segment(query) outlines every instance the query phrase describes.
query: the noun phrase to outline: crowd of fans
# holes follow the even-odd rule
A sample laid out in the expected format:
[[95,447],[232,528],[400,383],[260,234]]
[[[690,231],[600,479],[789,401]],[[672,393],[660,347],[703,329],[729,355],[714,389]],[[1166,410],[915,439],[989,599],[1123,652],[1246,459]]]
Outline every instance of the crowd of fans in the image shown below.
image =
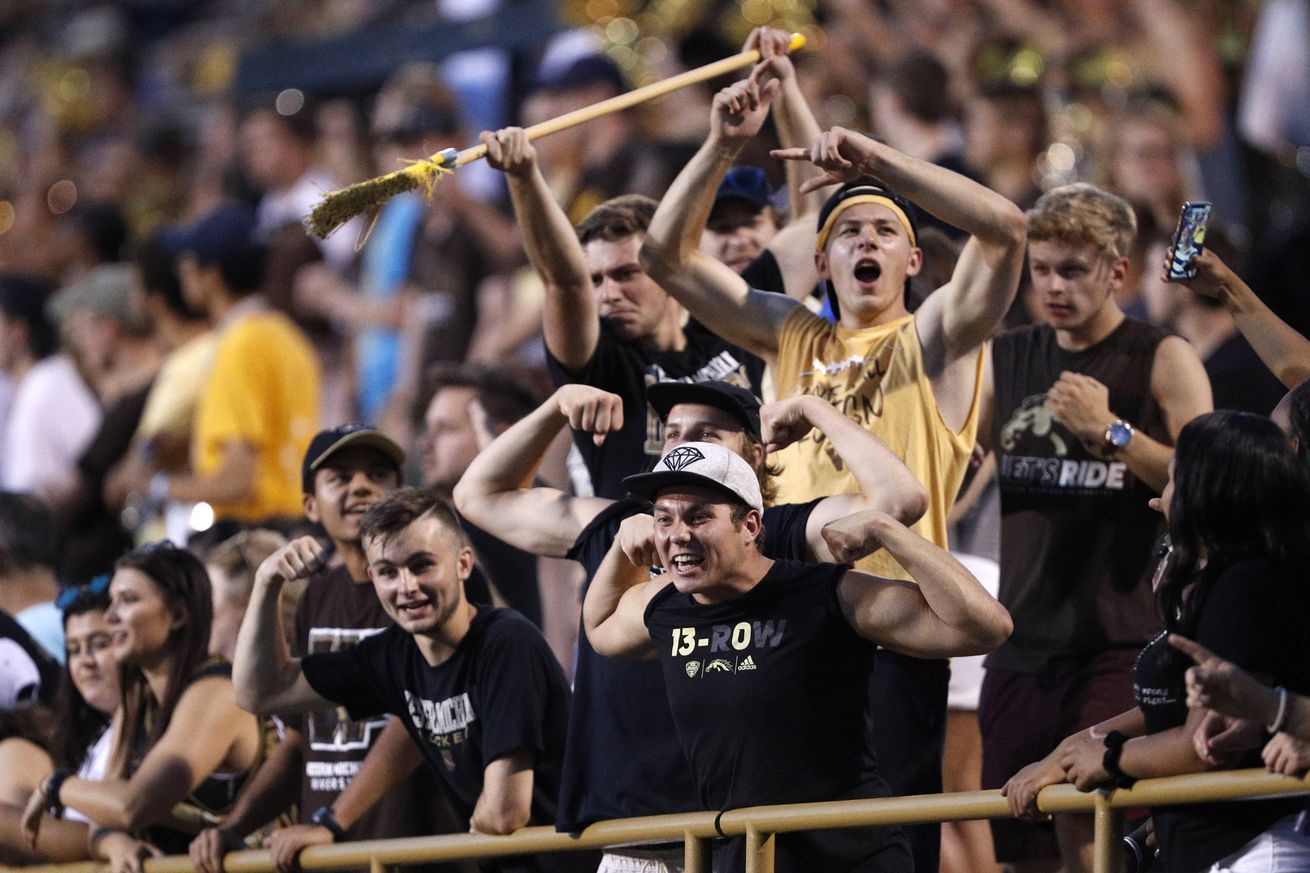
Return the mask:
[[[238,93],[233,73],[244,53],[288,43],[343,45],[383,20],[426,28],[514,5],[453,3],[154,3],[12,3],[0,17],[0,700],[0,862],[103,860],[131,873],[150,855],[188,853],[199,873],[220,873],[226,852],[264,844],[284,871],[313,843],[550,825],[571,834],[600,819],[800,801],[1002,788],[1013,820],[791,834],[777,838],[779,870],[1090,871],[1091,818],[1038,812],[1044,786],[1120,787],[1140,778],[1255,765],[1294,775],[1310,767],[1310,651],[1300,630],[1310,529],[1310,269],[1310,3],[1152,0],[818,0],[802,54],[775,28],[685,22],[641,41],[648,75],[751,48],[762,58],[736,75],[533,142],[522,127],[624,91],[639,71],[610,28],[564,33],[533,48],[398,65],[383,81]],[[1310,869],[1303,801],[1155,808],[1142,823],[1165,871]],[[316,239],[303,221],[323,193],[480,138],[488,157]],[[682,846],[643,845],[497,862],[505,870],[680,871]],[[1166,281],[1173,229],[1185,200],[1214,203],[1194,278]],[[722,840],[715,869],[742,869],[742,840]]]

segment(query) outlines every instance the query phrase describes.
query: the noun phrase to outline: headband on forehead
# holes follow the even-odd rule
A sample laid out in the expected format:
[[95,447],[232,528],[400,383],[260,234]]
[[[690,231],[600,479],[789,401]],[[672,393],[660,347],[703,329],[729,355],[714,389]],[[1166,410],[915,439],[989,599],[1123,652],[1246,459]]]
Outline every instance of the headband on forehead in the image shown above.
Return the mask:
[[882,205],[890,209],[905,228],[912,246],[917,246],[917,236],[913,223],[903,207],[880,189],[872,186],[865,188],[852,188],[846,194],[830,211],[819,228],[816,240],[816,251],[821,252],[824,248],[832,229],[840,215],[850,207],[863,203],[874,203]]

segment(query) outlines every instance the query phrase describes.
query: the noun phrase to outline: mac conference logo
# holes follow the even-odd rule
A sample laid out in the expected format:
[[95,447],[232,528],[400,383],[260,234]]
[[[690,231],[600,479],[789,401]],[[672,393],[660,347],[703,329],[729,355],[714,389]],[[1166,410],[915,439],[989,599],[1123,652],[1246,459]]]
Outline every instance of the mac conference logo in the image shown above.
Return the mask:
[[680,446],[667,453],[661,463],[668,471],[680,471],[692,464],[705,458],[704,454],[697,448],[689,446]]
[[699,661],[690,661],[685,663],[685,668],[688,678],[694,678],[699,671],[701,665]]

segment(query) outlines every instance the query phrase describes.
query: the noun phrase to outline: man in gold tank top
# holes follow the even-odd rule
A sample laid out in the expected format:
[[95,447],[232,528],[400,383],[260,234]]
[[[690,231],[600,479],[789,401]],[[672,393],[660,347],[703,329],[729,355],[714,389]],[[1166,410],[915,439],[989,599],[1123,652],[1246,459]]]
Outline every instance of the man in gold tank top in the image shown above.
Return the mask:
[[[776,59],[766,57],[745,80],[720,91],[713,102],[710,136],[669,190],[651,222],[641,254],[646,271],[712,331],[765,359],[773,371],[778,397],[810,392],[831,401],[885,442],[928,489],[929,510],[913,529],[945,548],[946,517],[964,475],[977,433],[983,342],[994,332],[1017,291],[1026,239],[1026,216],[1006,198],[956,173],[916,159],[853,131],[833,127],[810,147],[778,150],[774,157],[811,162],[823,172],[806,181],[801,191],[843,182],[820,212],[814,258],[839,318],[835,325],[812,314],[789,296],[753,290],[737,273],[699,252],[698,242],[717,184],[744,144],[760,130],[777,86],[766,78]],[[945,707],[946,663],[937,660],[888,665],[880,658],[875,674],[873,729],[880,760],[905,764],[900,774],[890,765],[885,774],[897,794],[940,790],[940,735]],[[903,300],[906,283],[923,265],[912,204],[971,234],[950,279],[910,315]],[[799,501],[855,490],[855,483],[821,436],[815,435],[779,454],[778,500]],[[858,563],[861,569],[889,578],[908,578],[903,568],[883,552]],[[915,843],[916,870],[936,870],[936,827]]]
[[[710,137],[673,184],[654,217],[641,254],[649,272],[697,318],[721,336],[763,357],[772,367],[778,397],[811,392],[832,401],[889,445],[929,489],[930,509],[915,530],[940,545],[946,545],[945,518],[964,473],[976,433],[982,343],[993,333],[1017,291],[1026,235],[1024,214],[1006,198],[956,173],[916,159],[850,130],[833,127],[809,149],[780,149],[775,156],[791,160],[810,160],[826,172],[807,181],[807,189],[845,182],[820,211],[815,264],[841,314],[835,324],[814,316],[790,297],[753,290],[736,273],[698,251],[699,232],[720,178],[764,120],[773,88],[762,85],[767,60],[748,78],[716,95]],[[928,212],[971,233],[950,280],[910,316],[904,302],[905,283],[923,267],[910,197]],[[854,481],[819,436],[780,454],[779,500],[792,501],[857,490]],[[905,572],[887,557],[875,558],[867,570],[904,579]]]

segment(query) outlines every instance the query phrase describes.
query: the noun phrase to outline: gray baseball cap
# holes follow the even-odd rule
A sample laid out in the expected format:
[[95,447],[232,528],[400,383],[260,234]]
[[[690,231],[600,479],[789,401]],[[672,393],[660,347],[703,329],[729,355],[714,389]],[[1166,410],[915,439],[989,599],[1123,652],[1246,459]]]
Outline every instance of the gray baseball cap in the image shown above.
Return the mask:
[[665,454],[651,472],[629,476],[623,480],[624,486],[632,493],[653,501],[658,492],[671,486],[688,485],[707,487],[726,493],[762,513],[763,503],[757,474],[741,456],[722,445],[700,442],[690,442],[677,446]]

